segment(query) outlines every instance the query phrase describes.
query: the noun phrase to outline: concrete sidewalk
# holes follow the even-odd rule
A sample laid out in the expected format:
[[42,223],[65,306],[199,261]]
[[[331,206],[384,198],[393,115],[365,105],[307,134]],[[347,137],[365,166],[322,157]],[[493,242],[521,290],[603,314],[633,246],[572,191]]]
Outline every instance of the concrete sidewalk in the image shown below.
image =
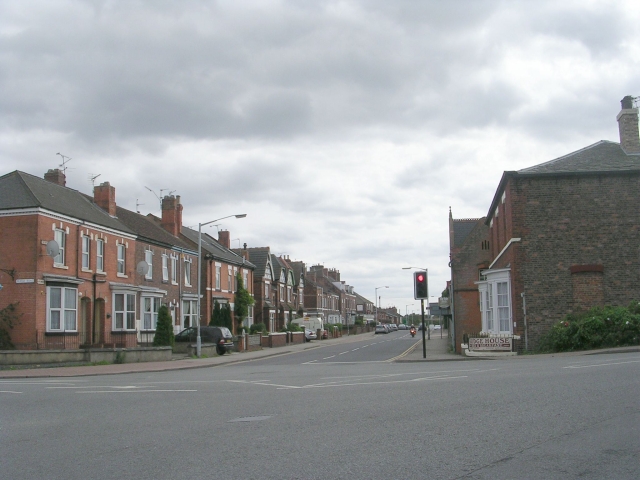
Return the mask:
[[[204,368],[252,361],[258,359],[286,355],[306,350],[320,348],[333,345],[353,342],[376,337],[372,332],[363,334],[346,336],[338,338],[293,345],[277,348],[266,348],[258,351],[236,353],[208,358],[199,358],[177,357],[172,361],[97,365],[43,367],[37,368],[6,370],[0,370],[0,379],[25,378],[68,377],[153,372],[187,369]],[[423,348],[421,332],[416,335],[414,345],[400,355],[391,360],[395,362],[429,362],[491,360],[497,357],[467,357],[450,352],[447,331],[442,331],[442,339],[439,331],[435,331],[425,343],[426,349],[426,358],[423,357]],[[573,352],[504,357],[512,359],[525,358],[541,358],[547,356],[575,356],[611,353],[621,353],[640,352],[640,346],[632,346],[607,349]]]
[[17,368],[13,370],[0,370],[0,379],[15,378],[32,378],[65,377],[123,374],[128,373],[155,372],[171,370],[202,368],[245,362],[263,358],[286,355],[310,349],[321,348],[332,345],[360,341],[368,337],[373,338],[374,333],[366,333],[358,335],[343,335],[342,337],[299,344],[294,344],[276,348],[269,348],[248,352],[235,352],[231,354],[206,358],[195,358],[175,356],[172,361],[130,363],[101,365],[58,366],[50,366],[43,365],[36,368]]
[[474,358],[458,355],[450,351],[449,347],[451,343],[446,330],[441,332],[436,330],[431,332],[431,339],[426,338],[424,343],[425,347],[423,350],[422,332],[418,331],[415,338],[416,342],[413,347],[402,355],[393,360],[397,362],[453,361],[474,360]]

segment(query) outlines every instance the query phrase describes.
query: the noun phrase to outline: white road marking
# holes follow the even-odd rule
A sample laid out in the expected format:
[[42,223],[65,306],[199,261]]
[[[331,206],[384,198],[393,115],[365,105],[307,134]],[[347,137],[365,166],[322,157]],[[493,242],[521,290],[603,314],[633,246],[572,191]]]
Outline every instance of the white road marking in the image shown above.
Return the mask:
[[8,391],[0,390],[0,393],[7,393],[18,394],[22,394],[23,392],[12,391]]
[[192,392],[197,392],[197,390],[100,390],[96,391],[81,391],[75,393],[82,394],[86,394],[107,393],[169,393]]
[[640,361],[640,360],[631,360],[633,361],[619,362],[614,362],[598,364],[582,365],[576,365],[563,367],[563,368],[568,369],[574,369],[585,368],[598,367],[605,366],[620,365],[634,363],[639,363]]

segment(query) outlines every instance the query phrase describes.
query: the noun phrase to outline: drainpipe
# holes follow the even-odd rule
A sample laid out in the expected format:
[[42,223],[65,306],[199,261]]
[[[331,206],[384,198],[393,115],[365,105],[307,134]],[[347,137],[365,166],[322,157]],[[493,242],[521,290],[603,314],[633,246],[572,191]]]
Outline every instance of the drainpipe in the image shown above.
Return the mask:
[[524,317],[524,322],[525,346],[525,350],[528,351],[529,350],[528,345],[528,329],[527,318],[526,307],[525,292],[522,292],[521,295],[523,305],[522,305]]

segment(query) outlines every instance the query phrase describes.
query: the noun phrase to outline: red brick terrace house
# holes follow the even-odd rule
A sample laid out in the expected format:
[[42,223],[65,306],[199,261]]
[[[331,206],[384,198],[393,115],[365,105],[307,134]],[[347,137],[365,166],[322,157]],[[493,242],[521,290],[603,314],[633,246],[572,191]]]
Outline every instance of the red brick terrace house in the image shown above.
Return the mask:
[[276,311],[275,294],[273,284],[275,276],[272,264],[272,255],[270,252],[270,247],[257,247],[245,249],[248,253],[250,262],[255,266],[253,281],[253,293],[255,301],[254,309],[254,323],[263,323],[268,332],[276,332]]
[[484,222],[488,229],[489,251],[489,265],[484,269],[483,235],[477,234],[463,270],[469,276],[477,265],[481,270],[477,281],[480,318],[464,315],[464,302],[455,293],[457,288],[470,283],[456,271],[456,252],[452,251],[453,308],[456,336],[474,319],[476,330],[491,335],[520,336],[515,343],[517,350],[537,348],[540,337],[567,314],[599,305],[626,305],[640,297],[640,141],[638,126],[638,109],[633,107],[633,98],[628,96],[621,101],[622,109],[618,115],[620,143],[601,141],[572,153],[526,169],[504,172]]
[[[248,259],[248,255],[242,255],[230,250],[230,234],[227,230],[219,232],[219,240],[215,239],[206,233],[201,232],[202,275],[201,280],[201,325],[209,325],[216,300],[220,304],[229,304],[232,312],[237,284],[238,273],[243,280],[245,288],[253,294],[253,271],[255,267]],[[160,223],[165,230],[185,242],[195,254],[185,252],[183,261],[184,275],[189,287],[183,294],[183,309],[180,321],[180,330],[196,324],[197,319],[198,239],[198,231],[182,225],[182,206],[179,196],[168,195],[162,199],[162,219],[152,218],[156,223]],[[253,309],[251,309],[245,326],[250,326],[253,321]]]
[[[127,299],[126,292],[135,291],[136,269],[136,235],[133,231],[98,205],[104,200],[97,189],[97,204],[88,196],[66,187],[64,174],[58,170],[50,170],[43,179],[18,171],[0,177],[0,283],[4,287],[0,293],[0,309],[17,302],[20,321],[9,333],[17,349],[48,348],[76,348],[80,345],[102,345],[135,346],[137,342],[136,331],[137,297]],[[55,243],[56,251],[46,250]]]

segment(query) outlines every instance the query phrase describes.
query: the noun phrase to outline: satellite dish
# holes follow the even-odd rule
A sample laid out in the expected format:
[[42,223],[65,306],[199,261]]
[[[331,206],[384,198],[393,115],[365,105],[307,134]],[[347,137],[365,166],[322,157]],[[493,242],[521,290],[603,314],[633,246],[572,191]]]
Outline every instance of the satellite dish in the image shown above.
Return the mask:
[[46,254],[52,258],[54,258],[58,256],[60,252],[60,248],[58,244],[55,240],[52,240],[46,243]]
[[148,273],[149,269],[149,265],[146,261],[142,260],[137,265],[136,269],[137,273],[141,275],[145,275]]

